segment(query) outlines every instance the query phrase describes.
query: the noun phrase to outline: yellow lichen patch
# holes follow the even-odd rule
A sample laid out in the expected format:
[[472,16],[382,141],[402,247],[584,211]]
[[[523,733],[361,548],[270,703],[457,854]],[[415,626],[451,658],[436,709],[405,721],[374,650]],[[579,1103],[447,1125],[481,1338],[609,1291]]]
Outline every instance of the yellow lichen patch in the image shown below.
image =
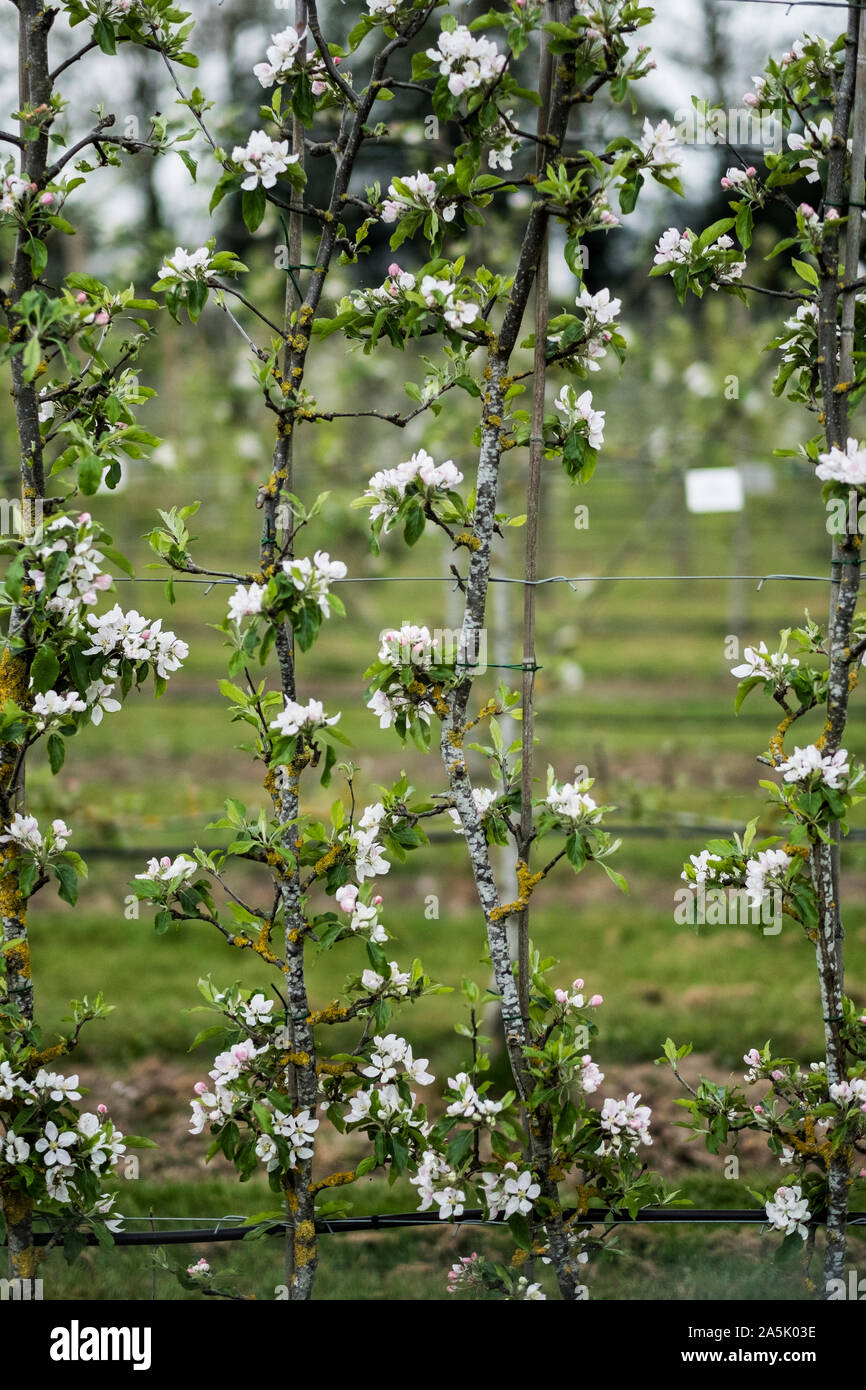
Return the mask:
[[[24,914],[24,904],[19,891],[17,874],[12,871],[0,878],[0,914],[6,922],[16,920],[23,922]],[[15,850],[0,847],[0,869],[4,866],[7,860],[14,860],[16,856]]]
[[336,1076],[342,1076],[354,1070],[355,1064],[351,1061],[345,1062],[321,1061],[317,1065],[317,1072],[327,1075]]
[[286,1202],[290,1212],[295,1213],[298,1208],[298,1198],[294,1190],[289,1189],[286,1193]]
[[0,660],[0,704],[11,699],[21,706],[26,701],[29,689],[29,677],[27,663],[23,655],[13,655],[7,646]]
[[805,859],[809,859],[809,850],[807,846],[794,844],[790,842],[786,842],[783,846],[783,851],[790,856]]
[[349,1184],[356,1180],[356,1173],[354,1169],[348,1171],[336,1172],[310,1186],[310,1191],[314,1193],[322,1190]]
[[343,845],[336,843],[314,864],[313,871],[316,877],[322,877],[327,871],[338,859],[342,851]]
[[303,1068],[308,1066],[310,1062],[310,1055],[306,1052],[300,1052],[287,1054],[285,1058],[285,1064]]
[[770,752],[776,765],[784,760],[785,751],[784,748],[784,737],[793,720],[793,715],[789,713],[780,722],[775,733],[770,740]]
[[31,967],[29,943],[24,939],[17,939],[6,945],[3,949],[7,970],[24,979],[31,979]]
[[31,1065],[38,1067],[43,1066],[61,1056],[66,1054],[69,1050],[67,1042],[64,1040],[42,1051],[35,1051],[31,1053],[30,1060]]
[[277,792],[276,774],[274,769],[268,769],[263,782],[264,788],[271,796],[275,796]]
[[314,1222],[305,1220],[298,1223],[295,1228],[294,1247],[295,1266],[300,1269],[315,1259],[317,1248]]
[[0,1201],[5,1219],[8,1226],[17,1226],[24,1222],[30,1215],[33,1209],[33,1202],[27,1193],[3,1183],[0,1187]]
[[511,1268],[520,1268],[526,1263],[529,1258],[529,1252],[523,1249],[519,1248],[514,1251],[511,1261]]
[[577,1188],[577,1214],[582,1216],[588,1211],[590,1199],[599,1195],[598,1190],[595,1186],[589,1185],[584,1186],[579,1184]]
[[493,910],[490,915],[492,921],[498,921],[523,910],[527,907],[534,888],[545,876],[543,870],[531,875],[528,866],[524,860],[518,860],[517,867],[518,898]]
[[469,532],[461,532],[455,538],[455,545],[463,546],[473,552],[478,550],[481,545],[481,540]]
[[320,1024],[335,1024],[345,1020],[349,1013],[348,1008],[340,1005],[338,1001],[334,1001],[327,1007],[321,1011],[311,1012],[306,1021],[309,1026],[314,1027]]

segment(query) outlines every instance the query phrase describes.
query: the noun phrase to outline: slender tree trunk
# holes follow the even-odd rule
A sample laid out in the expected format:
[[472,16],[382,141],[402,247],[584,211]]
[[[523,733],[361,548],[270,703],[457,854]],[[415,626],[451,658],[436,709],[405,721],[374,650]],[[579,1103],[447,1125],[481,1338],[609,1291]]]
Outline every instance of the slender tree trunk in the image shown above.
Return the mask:
[[[20,895],[18,873],[13,869],[0,882],[0,915],[2,919],[6,1002],[19,1010],[21,1036],[33,1023],[34,1001],[25,900]],[[44,493],[44,476],[36,383],[25,383],[22,355],[11,358],[12,388],[20,456],[22,530],[35,521]],[[46,105],[52,92],[48,56],[48,36],[55,12],[42,6],[39,0],[18,0],[19,24],[19,106],[25,112]],[[11,1277],[31,1278],[39,1262],[31,1231],[32,1203],[25,1195],[6,1186],[13,1173],[0,1163],[0,1197],[7,1226]],[[0,824],[5,832],[24,795],[24,769],[13,744],[0,747]],[[26,236],[18,232],[14,251],[10,292],[3,305],[12,341],[21,331],[15,306],[34,283],[31,262],[24,249]],[[29,657],[6,646],[0,659],[0,701],[11,699],[25,707],[29,698]],[[41,186],[47,163],[48,133],[46,128],[35,141],[23,140],[20,168],[22,178]],[[26,616],[16,608],[10,616],[9,639],[26,636]],[[11,841],[0,850],[0,863],[17,856]]]
[[[856,280],[859,256],[866,122],[866,16],[856,8],[849,8],[846,59],[835,106],[826,193],[827,206],[844,210],[848,131],[854,110],[844,281]],[[811,868],[819,916],[816,950],[824,1023],[828,1085],[846,1078],[846,1050],[841,1031],[844,980],[843,937],[839,888],[839,826],[830,827],[836,845],[831,848],[816,840],[811,849]],[[827,448],[845,448],[848,430],[848,392],[853,374],[853,293],[840,292],[839,235],[829,241],[819,295],[819,352]],[[851,632],[860,586],[860,536],[847,534],[833,541],[830,607],[828,627],[829,681],[823,752],[833,754],[840,748],[845,733],[852,673],[850,656]],[[828,1202],[824,1272],[825,1291],[831,1280],[842,1278],[847,1246],[847,1212],[852,1154],[843,1147],[828,1159]],[[842,299],[842,330],[840,342],[838,307]]]

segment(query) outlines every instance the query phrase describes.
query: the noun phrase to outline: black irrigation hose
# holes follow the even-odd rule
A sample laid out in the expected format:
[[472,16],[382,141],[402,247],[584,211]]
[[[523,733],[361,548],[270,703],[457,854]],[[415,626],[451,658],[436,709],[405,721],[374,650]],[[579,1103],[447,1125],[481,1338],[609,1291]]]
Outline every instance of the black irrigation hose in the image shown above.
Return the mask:
[[[651,1209],[640,1211],[635,1217],[601,1208],[590,1208],[579,1221],[580,1226],[593,1226],[607,1222],[618,1225],[659,1224],[766,1225],[768,1219],[762,1209],[735,1210]],[[335,1234],[408,1228],[436,1228],[442,1230],[454,1225],[506,1226],[505,1220],[490,1221],[484,1218],[482,1209],[470,1209],[448,1223],[441,1221],[436,1212],[378,1215],[315,1221],[318,1234]],[[118,1232],[113,1236],[115,1246],[136,1246],[183,1245],[243,1240],[252,1230],[260,1230],[269,1235],[279,1235],[285,1231],[285,1224],[264,1222],[254,1226],[216,1227],[189,1230]],[[32,1240],[37,1247],[47,1245],[53,1238],[49,1232],[35,1233]],[[866,1226],[866,1213],[849,1215],[849,1226]],[[97,1237],[91,1232],[85,1237],[88,1245],[98,1245]],[[810,1223],[818,1226],[826,1224],[822,1217]]]

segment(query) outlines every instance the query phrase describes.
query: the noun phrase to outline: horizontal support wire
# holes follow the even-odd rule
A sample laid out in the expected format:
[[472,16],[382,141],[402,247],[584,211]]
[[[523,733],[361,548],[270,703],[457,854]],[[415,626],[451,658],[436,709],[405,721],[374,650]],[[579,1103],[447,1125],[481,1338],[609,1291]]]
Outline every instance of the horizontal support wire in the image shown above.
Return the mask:
[[[832,582],[832,576],[777,573],[762,574],[720,574],[666,575],[653,574],[633,575],[587,575],[569,576],[559,575],[530,580],[521,577],[491,576],[489,582],[493,584],[513,584],[528,587],[540,587],[563,583],[570,585],[609,582],[671,582],[688,583],[698,581],[758,581],[758,590],[768,581],[799,582]],[[454,575],[420,576],[387,576],[359,576],[333,580],[331,584],[398,583],[445,583],[456,585],[458,581]],[[218,585],[235,585],[244,581],[226,577],[208,578],[193,576],[175,578],[172,574],[170,582],[203,585],[209,589]],[[166,579],[155,576],[115,576],[115,582],[146,583],[166,583]]]
[[[650,1208],[639,1211],[635,1217],[605,1208],[589,1208],[580,1218],[581,1228],[605,1224],[629,1226],[640,1224],[685,1225],[768,1225],[764,1209],[714,1210]],[[318,1234],[338,1234],[411,1228],[433,1228],[441,1231],[449,1226],[508,1226],[505,1219],[490,1220],[484,1217],[483,1209],[469,1209],[446,1224],[436,1212],[417,1212],[315,1220]],[[250,1225],[226,1226],[223,1222],[242,1219],[232,1216],[223,1218],[217,1225],[188,1230],[148,1231],[120,1231],[113,1234],[114,1243],[117,1247],[201,1244],[242,1240],[253,1231],[261,1231],[268,1235],[283,1235],[291,1223],[280,1221],[267,1221]],[[850,1226],[866,1226],[866,1213],[851,1213],[847,1221]],[[38,1247],[48,1244],[55,1238],[48,1232],[34,1233],[33,1240]],[[139,1217],[123,1219],[139,1221],[184,1220],[193,1218],[161,1218]],[[86,1240],[89,1245],[99,1244],[94,1233],[87,1233]],[[825,1218],[814,1218],[810,1224],[819,1227],[826,1224]]]

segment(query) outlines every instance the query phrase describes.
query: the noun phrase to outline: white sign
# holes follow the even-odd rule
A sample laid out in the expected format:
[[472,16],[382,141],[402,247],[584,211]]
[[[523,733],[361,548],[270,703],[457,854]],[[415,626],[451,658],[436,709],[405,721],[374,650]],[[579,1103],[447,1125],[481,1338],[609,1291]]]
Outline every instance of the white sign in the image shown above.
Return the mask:
[[742,475],[738,468],[688,469],[685,474],[687,508],[692,514],[742,511],[744,506],[744,492]]

